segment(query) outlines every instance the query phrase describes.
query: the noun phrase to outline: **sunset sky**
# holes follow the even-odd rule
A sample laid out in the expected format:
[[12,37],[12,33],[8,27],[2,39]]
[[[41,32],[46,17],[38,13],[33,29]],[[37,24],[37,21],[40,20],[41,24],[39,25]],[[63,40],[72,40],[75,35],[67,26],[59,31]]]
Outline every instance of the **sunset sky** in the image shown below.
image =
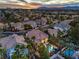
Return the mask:
[[35,3],[48,4],[56,4],[69,3],[74,3],[79,2],[79,0],[0,0],[0,3],[20,3],[18,4],[28,2],[29,3],[34,2]]

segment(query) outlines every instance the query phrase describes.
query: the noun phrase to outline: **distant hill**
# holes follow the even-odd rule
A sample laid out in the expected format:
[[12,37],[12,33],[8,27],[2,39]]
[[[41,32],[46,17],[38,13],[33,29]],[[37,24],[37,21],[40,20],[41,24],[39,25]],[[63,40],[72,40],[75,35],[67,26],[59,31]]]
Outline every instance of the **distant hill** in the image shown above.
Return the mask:
[[79,10],[79,3],[75,3],[65,4],[55,4],[43,5],[36,3],[27,3],[23,5],[21,4],[1,4],[0,2],[0,9],[5,8],[11,8],[15,9],[13,8],[20,9],[18,8],[23,9],[33,9],[46,10]]
[[61,4],[53,4],[43,5],[37,9],[42,10],[79,10],[79,3],[65,3]]
[[79,4],[55,4],[57,5],[53,4],[55,5],[51,4],[53,5],[48,5],[40,7],[39,10],[79,10]]

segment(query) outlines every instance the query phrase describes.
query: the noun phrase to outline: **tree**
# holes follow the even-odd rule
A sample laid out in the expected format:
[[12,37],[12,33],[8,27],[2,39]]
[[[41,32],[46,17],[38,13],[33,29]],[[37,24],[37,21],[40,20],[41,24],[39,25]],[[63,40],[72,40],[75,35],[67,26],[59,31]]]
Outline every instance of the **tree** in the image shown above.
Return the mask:
[[32,26],[28,24],[25,24],[24,27],[25,30],[32,29]]
[[8,23],[13,22],[19,22],[20,20],[15,17],[15,15],[10,13],[4,12],[5,20],[3,21]]
[[73,48],[79,48],[79,23],[74,23],[71,25],[71,29],[68,31],[68,35],[64,37],[61,38],[60,42],[62,42],[62,45],[66,47]]
[[38,47],[39,49],[40,59],[49,59],[48,51],[46,47],[42,44]]
[[2,49],[1,47],[0,52],[0,59],[5,59],[6,57],[6,49]]
[[34,43],[35,40],[35,36],[32,36],[31,39]]
[[70,33],[69,31],[69,35],[71,36],[71,39],[74,44],[79,46],[79,24],[76,24],[75,27],[72,27]]
[[53,20],[49,18],[47,20],[47,24],[52,24],[53,22]]
[[64,21],[65,19],[65,17],[63,16],[59,16],[59,20]]
[[12,59],[28,59],[28,56],[23,53],[24,49],[26,49],[26,46],[22,45],[17,45],[15,49],[15,51],[13,55],[12,54]]

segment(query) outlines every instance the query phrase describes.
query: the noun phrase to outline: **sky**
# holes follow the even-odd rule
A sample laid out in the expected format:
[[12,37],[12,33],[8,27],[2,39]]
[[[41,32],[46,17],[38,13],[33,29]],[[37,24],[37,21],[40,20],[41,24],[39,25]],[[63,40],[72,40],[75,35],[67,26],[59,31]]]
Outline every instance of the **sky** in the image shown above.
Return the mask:
[[35,3],[48,4],[56,4],[69,3],[74,3],[79,2],[79,0],[0,0],[0,3],[19,3],[19,4],[27,2],[30,3],[34,2]]

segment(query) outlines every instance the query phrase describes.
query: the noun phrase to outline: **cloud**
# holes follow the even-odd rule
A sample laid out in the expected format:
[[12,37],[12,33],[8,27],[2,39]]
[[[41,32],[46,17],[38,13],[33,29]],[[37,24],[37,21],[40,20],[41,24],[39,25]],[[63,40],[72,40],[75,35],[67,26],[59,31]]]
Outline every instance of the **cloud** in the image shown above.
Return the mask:
[[72,3],[79,2],[79,0],[0,0],[1,3],[19,3],[26,2],[31,3],[32,2],[45,4],[57,4],[68,3]]
[[28,2],[35,2],[45,4],[53,4],[66,3],[71,3],[74,2],[72,3],[79,2],[79,0],[45,0],[47,1],[43,0],[25,0]]

